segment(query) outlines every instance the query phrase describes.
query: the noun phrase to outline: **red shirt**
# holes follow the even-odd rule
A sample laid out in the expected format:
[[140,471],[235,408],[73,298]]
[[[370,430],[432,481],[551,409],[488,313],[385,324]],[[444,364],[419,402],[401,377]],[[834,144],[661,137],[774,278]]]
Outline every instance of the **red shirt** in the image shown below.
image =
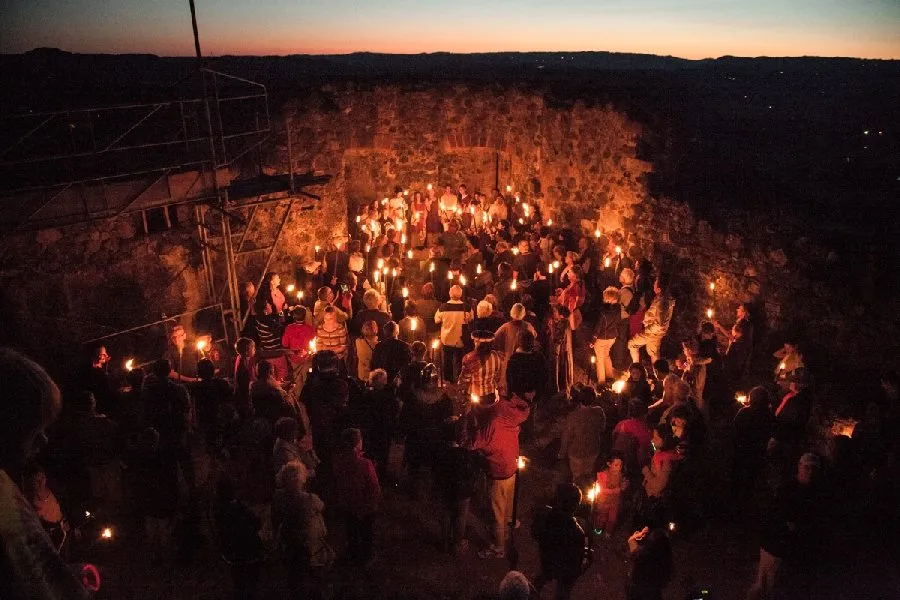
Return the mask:
[[303,323],[292,323],[286,327],[282,339],[282,346],[286,349],[301,352],[292,352],[287,354],[292,364],[297,365],[307,358],[309,350],[309,342],[316,337],[316,329],[310,325]]
[[530,407],[527,402],[514,396],[509,400],[499,400],[489,407],[479,416],[479,420],[487,419],[486,425],[478,430],[472,444],[472,449],[481,451],[486,457],[489,467],[489,475],[494,479],[507,479],[515,474],[519,449],[519,426],[528,418]]
[[614,440],[620,437],[633,439],[635,443],[637,459],[640,464],[646,464],[650,457],[652,437],[652,432],[647,424],[641,419],[630,418],[620,422],[615,427],[613,436]]
[[357,517],[366,517],[376,512],[381,499],[381,490],[374,464],[371,460],[365,457],[361,451],[355,451],[337,454],[333,460],[337,505]]

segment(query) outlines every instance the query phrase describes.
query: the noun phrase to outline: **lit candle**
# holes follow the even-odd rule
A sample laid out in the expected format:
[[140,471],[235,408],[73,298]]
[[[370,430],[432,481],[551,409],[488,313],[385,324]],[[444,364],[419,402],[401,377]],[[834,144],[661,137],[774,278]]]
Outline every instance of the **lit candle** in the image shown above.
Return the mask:
[[622,254],[622,250],[621,246],[615,246],[615,252],[620,255]]
[[600,229],[598,228],[599,229],[595,229],[594,233],[595,237],[599,239],[601,236],[602,235]]
[[549,228],[550,225],[551,227],[553,222],[552,219],[548,219],[546,223]]
[[548,274],[552,274],[554,271],[554,265],[552,262],[548,267]]
[[417,329],[417,319],[415,318],[411,318],[410,323],[410,330],[414,333]]
[[355,219],[355,220],[357,224],[360,223],[361,219],[361,216],[359,215],[357,215]]
[[386,276],[388,272],[388,267],[386,266],[381,269],[381,270],[383,274],[384,275]]
[[134,359],[129,359],[125,361],[124,368],[129,372],[134,370]]
[[466,286],[466,279],[464,275],[460,275],[459,281],[461,286]]
[[427,185],[427,190],[430,191],[433,189],[433,185],[434,184],[430,183],[428,184]]
[[395,227],[398,231],[402,231],[404,226],[404,221],[401,219],[396,219],[395,222]]
[[519,250],[518,247],[514,247],[512,250],[513,255],[517,255],[519,254]]
[[524,224],[524,222],[523,218],[519,218],[518,220],[519,224]]
[[440,343],[439,339],[435,338],[434,340],[433,338],[431,345],[431,349],[434,350],[438,349],[440,345]]
[[461,215],[462,213],[462,208],[458,206],[457,207],[455,210],[455,211],[457,215]]
[[196,342],[196,347],[198,351],[202,352],[206,346],[207,343],[205,339],[201,339]]
[[596,356],[594,355],[593,354],[590,358],[591,365],[592,364],[596,364]]
[[611,265],[611,259],[610,257],[606,257],[604,260],[604,266],[605,268],[609,268]]
[[293,293],[295,289],[295,285],[293,284],[289,284],[287,287],[287,292],[289,293]]
[[479,263],[476,267],[476,274],[480,275],[481,273],[482,275],[482,265],[480,264]]
[[676,530],[676,526],[675,522],[669,522],[668,524],[668,528],[670,532],[674,532]]
[[302,300],[304,296],[304,292],[301,290],[297,292],[297,296],[298,300]]
[[778,365],[778,369],[781,370],[785,370],[786,366],[786,362],[782,362]]
[[376,283],[378,283],[379,279],[380,271],[376,270],[373,273],[373,281]]
[[316,245],[314,248],[315,253],[318,254],[320,250],[321,249],[319,245]]
[[384,260],[383,258],[379,258],[377,262],[377,267],[378,269],[382,269],[384,266]]
[[403,299],[404,298],[408,298],[409,292],[408,287],[403,287],[401,291]]
[[475,214],[475,207],[474,205],[470,205],[469,208],[470,214],[473,215]]
[[625,385],[625,381],[623,380],[617,380],[617,381],[613,383],[612,387],[613,391],[617,394],[621,394],[624,389]]
[[392,277],[396,277],[397,275],[397,269],[392,267],[391,272]]
[[709,319],[713,318],[714,312],[712,308],[708,308],[706,311],[706,317]]
[[517,461],[517,469],[522,470],[526,467],[527,462],[527,458],[523,456],[518,456]]
[[101,538],[105,540],[111,540],[113,537],[113,529],[109,527],[107,527],[102,530],[101,534]]
[[507,185],[506,188],[506,192],[509,193],[512,191],[512,187],[511,185]]
[[310,354],[311,353],[315,354],[317,351],[317,338],[314,337],[314,338],[310,340],[308,346]]
[[561,262],[557,260],[552,263],[555,269],[559,269]]
[[715,282],[710,282],[709,285],[709,289],[710,291],[714,291],[716,286]]
[[367,255],[371,250],[371,245],[367,243],[365,247],[365,251]]
[[408,196],[409,194],[409,190],[407,189],[405,190],[404,190],[403,194],[404,196]]
[[435,271],[435,263],[433,262],[431,262],[429,266],[429,272],[432,273]]
[[408,259],[412,259],[413,257],[413,252],[411,249],[407,251],[407,257]]
[[480,402],[480,398],[477,394],[473,393],[470,396],[470,402],[473,404],[479,404]]
[[747,395],[742,393],[743,392],[738,392],[735,397],[736,401],[743,405],[747,404],[748,399]]
[[404,232],[401,236],[401,245],[405,245],[407,242],[407,237],[405,233]]
[[454,276],[452,271],[448,271],[447,276],[448,280],[453,280],[454,278]]
[[512,290],[516,290],[517,288],[517,281],[518,280],[514,279],[511,281],[510,288]]
[[382,201],[382,205],[386,205],[388,202],[389,200],[386,196]]

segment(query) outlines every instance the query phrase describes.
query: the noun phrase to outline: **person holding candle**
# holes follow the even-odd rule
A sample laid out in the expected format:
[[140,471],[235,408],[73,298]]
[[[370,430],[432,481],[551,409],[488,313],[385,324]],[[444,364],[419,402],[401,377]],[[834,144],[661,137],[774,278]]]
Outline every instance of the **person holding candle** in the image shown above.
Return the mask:
[[463,357],[459,380],[460,385],[465,386],[466,394],[471,397],[479,399],[480,403],[487,404],[493,402],[498,392],[498,387],[501,381],[501,358],[499,353],[493,349],[494,335],[491,331],[476,330],[472,334],[472,338],[475,344],[475,349]]
[[444,189],[444,192],[441,196],[438,204],[442,221],[446,230],[450,221],[455,218],[458,206],[458,198],[451,185],[447,184]]
[[381,295],[377,290],[369,288],[363,295],[363,301],[365,308],[354,315],[350,323],[350,328],[354,336],[362,335],[362,325],[368,321],[374,321],[377,325],[379,338],[381,337],[384,324],[391,320],[390,314],[381,309],[382,299]]
[[733,386],[739,388],[745,384],[749,375],[751,362],[754,339],[753,335],[754,329],[750,316],[749,305],[741,302],[736,309],[737,320],[730,330],[726,330],[717,320],[713,320],[713,324],[718,332],[725,336],[729,340],[724,360],[724,367],[726,379]]
[[605,468],[597,473],[596,479],[597,487],[597,493],[594,504],[592,523],[595,531],[604,533],[607,538],[615,531],[624,493],[629,489],[629,480],[625,471],[625,458],[621,451],[612,450],[607,460]]
[[540,573],[534,580],[534,586],[539,595],[546,582],[556,581],[555,600],[568,600],[575,583],[592,561],[592,553],[588,543],[588,538],[575,516],[582,501],[582,492],[576,485],[569,483],[557,485],[553,507],[546,507],[536,516],[531,532],[538,545],[540,564]]
[[244,420],[252,414],[252,406],[250,400],[250,386],[255,377],[255,343],[251,338],[241,337],[235,343],[235,351],[237,355],[235,361],[233,398],[238,415]]
[[481,454],[487,462],[490,491],[490,500],[493,517],[493,539],[491,545],[478,554],[483,558],[505,558],[508,529],[512,515],[513,497],[519,452],[519,429],[530,413],[530,408],[526,400],[512,396],[509,400],[500,399],[483,408],[479,416],[479,427],[475,433],[470,445],[471,449]]
[[790,384],[789,380],[792,373],[798,369],[805,367],[803,352],[797,341],[790,337],[784,344],[782,348],[776,351],[773,356],[780,361],[775,369],[775,380],[783,395],[788,392],[790,388]]
[[286,327],[282,337],[282,345],[285,350],[290,368],[289,380],[296,395],[302,389],[311,361],[309,349],[310,341],[316,337],[316,329],[307,323],[307,310],[301,306],[295,306],[291,313],[293,321]]
[[406,343],[411,344],[416,341],[420,341],[424,343],[428,338],[428,334],[424,320],[419,316],[417,304],[411,301],[407,301],[404,310],[404,316],[398,323],[400,330],[400,339]]
[[767,444],[772,434],[775,422],[775,418],[771,408],[771,395],[765,387],[756,386],[749,392],[747,405],[740,409],[735,416],[733,422],[734,435],[733,442],[734,447],[731,477],[731,488],[733,502],[742,504],[751,501],[755,487],[765,463]]

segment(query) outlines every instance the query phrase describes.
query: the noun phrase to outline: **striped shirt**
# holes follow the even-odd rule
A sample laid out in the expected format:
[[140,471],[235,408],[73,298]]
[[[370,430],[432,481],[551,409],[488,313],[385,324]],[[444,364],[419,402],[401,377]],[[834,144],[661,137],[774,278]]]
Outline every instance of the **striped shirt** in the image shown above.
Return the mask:
[[317,327],[317,351],[328,350],[333,350],[339,358],[343,359],[346,355],[348,340],[347,327],[341,322],[335,329],[330,331],[326,329],[324,325]]
[[493,349],[483,362],[476,349],[463,357],[459,381],[466,384],[468,393],[476,395],[480,398],[496,392],[500,379],[502,365],[500,354]]

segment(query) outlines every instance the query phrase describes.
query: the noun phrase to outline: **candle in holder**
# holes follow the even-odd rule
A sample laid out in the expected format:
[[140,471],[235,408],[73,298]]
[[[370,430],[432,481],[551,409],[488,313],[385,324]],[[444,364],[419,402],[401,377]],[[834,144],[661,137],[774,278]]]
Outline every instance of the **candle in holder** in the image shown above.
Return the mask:
[[517,288],[517,281],[518,280],[514,279],[511,281],[510,288],[511,290],[515,291]]
[[548,274],[553,274],[554,270],[554,264],[552,263],[551,262],[548,266]]
[[384,260],[383,258],[379,258],[377,262],[377,269],[381,270],[384,266]]
[[355,219],[355,221],[358,225],[359,224],[361,220],[361,216],[359,215],[357,215]]
[[452,271],[448,271],[447,276],[448,280],[453,280],[454,278],[454,276]]
[[621,256],[622,254],[622,247],[617,245],[616,247],[615,245],[615,253]]
[[378,284],[380,272],[379,270],[375,270],[373,273],[373,281]]
[[409,191],[410,190],[406,189],[403,192],[404,197],[409,195]]
[[434,338],[431,343],[431,348],[432,350],[436,350],[440,347],[440,342],[438,338]]
[[401,245],[406,245],[407,241],[407,237],[405,233],[404,233],[402,234],[401,235]]
[[433,262],[431,262],[429,266],[429,272],[432,273],[435,271],[435,263]]

